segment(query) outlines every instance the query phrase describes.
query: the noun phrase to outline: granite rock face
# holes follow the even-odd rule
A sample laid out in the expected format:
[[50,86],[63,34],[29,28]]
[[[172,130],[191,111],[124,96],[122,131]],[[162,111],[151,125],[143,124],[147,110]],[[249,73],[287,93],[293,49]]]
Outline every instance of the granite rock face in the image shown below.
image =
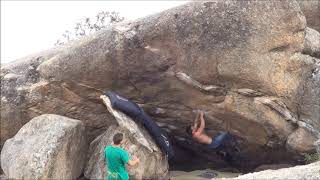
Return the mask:
[[79,177],[83,171],[87,150],[87,144],[85,134],[85,128],[81,121],[76,120],[61,116],[50,114],[46,114],[34,118],[22,127],[14,137],[7,140],[4,145],[1,152],[1,166],[6,176],[10,179],[75,179]]
[[[192,2],[139,20],[118,24],[85,38],[54,50],[33,56],[29,59],[15,62],[2,67],[1,72],[2,83],[1,140],[11,138],[27,120],[44,113],[54,113],[81,120],[86,126],[90,141],[106,130],[109,125],[115,122],[99,99],[103,91],[112,90],[138,103],[156,120],[159,125],[179,141],[187,138],[184,128],[191,123],[195,116],[194,111],[200,109],[205,111],[206,125],[211,130],[208,134],[214,136],[218,131],[226,130],[225,124],[230,123],[229,131],[241,141],[241,155],[245,160],[240,166],[255,166],[262,164],[286,162],[303,158],[299,155],[305,151],[314,151],[315,147],[309,141],[317,138],[320,127],[320,61],[318,56],[317,43],[312,36],[317,37],[317,33],[312,33],[306,26],[306,19],[297,1],[286,0],[282,1],[232,1]],[[186,148],[198,147],[196,142]],[[207,157],[213,157],[210,152],[206,152]],[[296,140],[288,142],[288,137]],[[306,139],[299,137],[312,137]]]

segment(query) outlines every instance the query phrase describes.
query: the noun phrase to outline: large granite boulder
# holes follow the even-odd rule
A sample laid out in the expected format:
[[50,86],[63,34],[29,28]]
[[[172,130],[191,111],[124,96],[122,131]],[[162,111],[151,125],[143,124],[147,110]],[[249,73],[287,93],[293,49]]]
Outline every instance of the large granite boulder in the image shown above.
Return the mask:
[[158,147],[154,142],[154,141],[145,129],[139,125],[138,125],[130,118],[124,114],[112,108],[109,100],[106,96],[102,96],[104,101],[106,104],[109,111],[115,118],[118,123],[118,126],[113,125],[108,128],[108,130],[91,142],[89,151],[88,160],[84,174],[87,178],[92,179],[105,179],[107,176],[107,170],[106,163],[104,157],[104,148],[108,145],[112,145],[113,141],[112,139],[115,134],[120,132],[124,134],[125,143],[121,145],[122,148],[128,151],[131,157],[136,156],[140,159],[140,163],[134,167],[128,168],[129,175],[131,179],[168,179],[169,173],[169,169],[168,160],[166,156]]
[[[5,140],[13,136],[28,119],[44,113],[55,113],[81,120],[85,123],[90,141],[103,132],[115,121],[105,109],[99,98],[103,90],[112,90],[137,102],[166,130],[179,141],[188,140],[184,128],[194,120],[194,110],[201,109],[206,111],[206,126],[210,129],[209,136],[225,129],[226,121],[231,125],[229,131],[241,140],[241,155],[244,160],[240,166],[252,167],[263,164],[282,162],[283,163],[302,159],[302,153],[316,150],[311,141],[317,138],[320,127],[320,60],[315,54],[315,41],[309,38],[305,19],[298,2],[293,0],[273,1],[222,1],[194,2],[134,21],[118,24],[90,36],[53,50],[32,56],[27,59],[11,63],[1,68],[1,105],[1,139]],[[200,152],[208,157],[214,157],[211,152]],[[186,147],[194,148],[198,144],[192,143]],[[211,159],[216,163],[218,159]]]
[[85,128],[82,122],[77,120],[72,119],[61,116],[50,114],[46,114],[34,118],[22,127],[14,137],[6,141],[1,152],[1,166],[6,176],[10,179],[75,179],[80,176],[83,170],[87,151],[87,144],[85,134]]

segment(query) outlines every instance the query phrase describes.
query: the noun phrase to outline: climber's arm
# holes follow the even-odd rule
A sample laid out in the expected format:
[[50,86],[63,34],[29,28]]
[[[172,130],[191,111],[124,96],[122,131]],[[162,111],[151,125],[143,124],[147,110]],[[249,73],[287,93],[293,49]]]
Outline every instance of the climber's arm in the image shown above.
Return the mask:
[[204,113],[201,111],[200,114],[200,127],[196,130],[198,131],[196,132],[201,134],[203,131],[205,127]]
[[197,113],[196,117],[193,123],[193,128],[195,131],[198,127],[199,117],[199,113]]

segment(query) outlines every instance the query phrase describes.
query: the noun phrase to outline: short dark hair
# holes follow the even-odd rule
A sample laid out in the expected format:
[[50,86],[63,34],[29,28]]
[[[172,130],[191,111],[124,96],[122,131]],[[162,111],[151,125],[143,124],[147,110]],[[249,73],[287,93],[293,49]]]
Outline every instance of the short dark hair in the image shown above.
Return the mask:
[[113,137],[113,142],[115,145],[119,145],[123,139],[123,134],[121,133],[116,133]]
[[192,130],[191,125],[188,125],[186,128],[186,133],[191,136],[192,136]]

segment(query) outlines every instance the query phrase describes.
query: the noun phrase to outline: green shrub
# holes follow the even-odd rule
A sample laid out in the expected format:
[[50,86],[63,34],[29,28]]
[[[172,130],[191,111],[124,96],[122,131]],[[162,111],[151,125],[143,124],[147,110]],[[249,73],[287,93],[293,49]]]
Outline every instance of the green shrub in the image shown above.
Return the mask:
[[74,40],[80,37],[89,35],[90,34],[94,32],[96,32],[109,26],[115,23],[117,23],[122,21],[125,19],[117,12],[100,11],[94,18],[85,17],[76,23],[75,27],[71,31],[67,30],[63,33],[61,38],[56,41],[55,46],[63,45],[64,44],[72,40]]
[[304,158],[304,159],[307,164],[318,161],[320,160],[320,155],[317,153],[305,153],[303,154]]

